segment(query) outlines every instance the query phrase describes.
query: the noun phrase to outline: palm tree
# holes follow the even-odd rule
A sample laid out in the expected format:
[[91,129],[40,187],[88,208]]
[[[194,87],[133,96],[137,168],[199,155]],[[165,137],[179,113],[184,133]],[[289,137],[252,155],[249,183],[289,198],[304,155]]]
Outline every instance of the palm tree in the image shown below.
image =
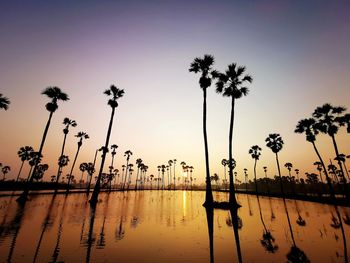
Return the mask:
[[247,182],[248,176],[247,170],[248,171],[246,168],[242,169],[244,170],[245,179],[246,193],[248,190]]
[[25,161],[29,161],[31,159],[31,155],[34,150],[31,146],[23,146],[25,147],[21,147],[17,153],[22,162],[17,176],[16,181],[17,182],[19,178]]
[[9,107],[10,101],[7,97],[3,97],[3,94],[0,93],[0,109],[2,109],[7,110]]
[[256,169],[257,159],[258,161],[261,154],[261,150],[262,150],[258,145],[254,145],[249,149],[249,153],[254,160],[254,173],[255,189],[257,195],[258,193],[257,184],[256,173]]
[[137,170],[137,174],[135,186],[135,190],[137,190],[137,184],[139,175],[140,167],[141,169],[143,162],[142,164],[142,160],[143,159],[139,158],[136,160]]
[[84,162],[79,165],[79,169],[82,173],[81,176],[80,183],[83,184],[83,176],[85,171],[87,171],[88,165],[88,163]]
[[339,160],[343,163],[345,170],[345,171],[347,175],[348,180],[350,180],[349,172],[348,172],[346,164],[346,157],[345,155],[341,153],[341,155],[340,153],[337,157],[333,158],[337,161],[339,161]]
[[[61,151],[60,157],[59,158],[64,155],[64,151],[66,142],[67,135],[69,132],[69,128],[70,126],[75,127],[77,126],[77,124],[75,120],[72,120],[66,117],[65,117],[63,121],[63,123],[65,126],[64,130],[63,128],[64,137],[62,146]],[[59,165],[56,177],[56,185],[58,184],[60,176],[62,172],[62,166]],[[56,189],[57,191],[57,186]]]
[[228,69],[223,73],[218,72],[214,72],[213,76],[217,79],[216,86],[216,92],[221,94],[225,97],[231,97],[231,114],[230,119],[229,140],[229,189],[230,193],[229,200],[230,204],[237,206],[237,201],[235,197],[235,192],[233,180],[233,167],[230,163],[233,158],[233,148],[232,144],[233,138],[234,116],[235,112],[235,101],[248,94],[249,90],[245,85],[247,83],[251,83],[253,79],[249,74],[245,74],[246,67],[242,66],[239,66],[235,63],[231,63],[233,64],[228,65]]
[[223,165],[224,169],[224,178],[225,184],[224,187],[226,191],[227,178],[226,177],[226,167],[228,164],[228,160],[224,159],[222,159],[221,164]]
[[171,180],[172,182],[171,177],[171,167],[173,163],[173,160],[169,160],[168,162],[169,170],[169,191],[171,188]]
[[204,145],[205,151],[206,173],[206,196],[204,206],[212,205],[213,201],[213,197],[212,193],[210,177],[209,158],[209,154],[207,136],[206,120],[207,110],[206,99],[207,101],[207,88],[211,86],[211,82],[212,80],[210,76],[213,71],[212,66],[214,63],[214,57],[210,55],[204,55],[203,59],[197,57],[191,64],[189,70],[190,72],[199,73],[201,74],[199,81],[199,85],[203,92],[203,129]]
[[[283,165],[287,168],[289,175],[290,182],[293,184],[292,176],[291,175],[291,170],[293,167],[292,163],[288,162]],[[293,185],[292,184],[292,188],[293,194],[295,194],[295,190]]]
[[[68,95],[66,93],[62,92],[60,88],[56,87],[47,87],[41,94],[45,95],[52,100],[46,104],[46,109],[50,112],[48,120],[46,125],[44,131],[40,146],[38,152],[38,156],[41,156],[46,138],[50,125],[53,114],[58,108],[58,104],[57,104],[59,100],[64,101],[68,101],[69,99]],[[31,175],[25,188],[23,192],[17,200],[17,202],[22,203],[24,203],[27,199],[27,198],[29,191],[29,186],[33,180],[32,176],[36,171],[37,165],[40,163],[36,163],[34,167]]]
[[316,139],[316,134],[317,136],[319,130],[315,129],[316,120],[312,118],[307,118],[309,119],[303,119],[299,121],[294,132],[299,133],[305,133],[306,137],[306,140],[312,144],[321,165],[325,174],[327,183],[331,194],[332,198],[335,198],[335,195],[331,180],[328,174],[327,169],[315,143]]
[[96,204],[98,200],[98,196],[100,189],[100,185],[101,175],[103,171],[104,164],[108,148],[109,140],[111,134],[115,110],[118,106],[118,104],[117,100],[122,97],[123,97],[124,93],[124,90],[121,90],[116,87],[117,86],[111,85],[110,89],[106,90],[105,90],[104,94],[108,96],[112,96],[112,98],[108,100],[108,105],[110,105],[112,109],[111,116],[107,133],[104,151],[103,151],[101,163],[97,179],[92,196],[90,200],[91,205],[96,205]]
[[269,195],[270,192],[268,180],[267,173],[267,168],[265,165],[263,168],[265,176],[265,178],[267,186],[267,191]]
[[85,132],[81,132],[83,131],[76,133],[75,137],[79,138],[79,140],[77,144],[78,145],[76,155],[75,153],[75,158],[74,158],[72,166],[69,174],[69,178],[67,186],[67,193],[69,190],[69,188],[72,176],[73,169],[74,169],[77,158],[80,151],[80,149],[83,143],[83,139],[89,139],[89,135]]
[[87,164],[86,170],[90,178],[89,177],[89,182],[87,188],[87,193],[88,193],[90,188],[91,182],[92,177],[95,171],[95,164],[90,162],[88,163]]
[[113,170],[114,158],[116,154],[116,150],[118,147],[118,145],[114,144],[112,145],[111,146],[111,151],[112,149],[111,156],[112,156],[111,167],[112,167],[111,170]]
[[125,188],[125,186],[127,179],[128,171],[130,167],[129,166],[129,161],[130,157],[133,153],[129,150],[127,150],[124,154],[124,155],[126,158],[126,169],[123,185],[122,190],[126,189]]
[[283,185],[282,181],[282,177],[281,175],[279,161],[278,157],[278,153],[282,148],[284,143],[281,136],[279,134],[273,133],[275,134],[269,134],[269,135],[265,140],[266,144],[267,142],[266,146],[271,149],[273,153],[275,153],[276,160],[278,171],[280,182],[281,192],[283,196],[284,194]]
[[[333,106],[328,103],[323,105],[316,108],[312,115],[316,118],[316,122],[313,128],[322,133],[327,134],[332,138],[333,145],[335,150],[336,156],[337,157],[339,156],[339,152],[337,143],[335,137],[339,129],[343,124],[344,115],[340,115],[346,111],[346,107],[337,106]],[[342,176],[344,185],[344,189],[346,194],[348,198],[350,198],[350,194],[347,190],[347,182],[343,168],[341,160],[339,158],[338,163]]]
[[6,174],[11,170],[11,167],[9,166],[3,166],[2,169],[3,177],[3,181],[5,181]]
[[177,160],[175,159],[173,159],[174,169],[174,178],[173,176],[174,184],[174,190],[176,190],[176,178],[175,169]]

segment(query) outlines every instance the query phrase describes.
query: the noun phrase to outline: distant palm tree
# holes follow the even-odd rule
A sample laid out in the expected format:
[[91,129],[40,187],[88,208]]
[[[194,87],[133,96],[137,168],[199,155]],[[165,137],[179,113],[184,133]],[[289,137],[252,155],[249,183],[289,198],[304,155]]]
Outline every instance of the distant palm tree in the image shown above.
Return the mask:
[[79,140],[77,144],[78,145],[76,155],[75,153],[75,158],[74,158],[72,166],[69,174],[69,178],[67,186],[67,193],[69,190],[69,188],[72,176],[72,173],[74,169],[76,161],[82,145],[83,143],[83,139],[89,139],[89,135],[85,132],[81,132],[83,131],[76,133],[75,137],[79,138]]
[[229,192],[230,190],[229,202],[234,206],[238,205],[235,195],[234,183],[233,174],[233,168],[231,164],[231,160],[233,160],[233,144],[232,146],[233,136],[234,119],[235,111],[235,101],[247,95],[249,91],[248,87],[244,86],[247,83],[251,83],[253,79],[249,74],[245,74],[246,67],[242,66],[239,66],[235,63],[231,63],[233,64],[228,65],[228,69],[223,73],[218,72],[214,72],[213,76],[217,79],[216,86],[216,92],[221,94],[225,97],[231,97],[231,108],[229,136]]
[[114,166],[113,168],[114,162],[114,158],[116,154],[116,150],[118,147],[118,145],[114,144],[112,145],[111,146],[111,150],[112,150],[111,154],[112,158],[111,165],[110,167],[112,167],[111,170],[113,170]]
[[318,133],[318,129],[315,129],[316,120],[312,118],[307,118],[309,119],[303,119],[299,121],[294,132],[299,133],[305,133],[306,137],[306,140],[312,144],[317,156],[318,156],[320,165],[321,165],[325,174],[328,187],[329,187],[330,193],[333,198],[335,198],[335,193],[332,184],[332,182],[328,174],[327,169],[318,149],[316,146],[316,136],[319,132]]
[[223,165],[224,169],[224,180],[225,182],[224,187],[226,191],[227,178],[226,177],[226,167],[228,164],[228,160],[224,159],[222,159],[221,164]]
[[29,161],[31,159],[31,155],[34,150],[31,146],[23,146],[25,147],[21,147],[17,153],[22,162],[17,176],[16,181],[17,182],[19,178],[25,161]]
[[343,163],[345,170],[345,171],[347,175],[348,180],[350,180],[349,172],[348,172],[346,164],[346,156],[344,154],[340,153],[338,156],[338,157],[333,158],[337,161],[341,161]]
[[273,153],[275,153],[276,160],[278,171],[280,182],[281,192],[283,196],[284,194],[283,185],[282,181],[282,177],[281,175],[279,161],[278,157],[278,153],[282,148],[284,143],[281,136],[279,134],[273,133],[275,134],[269,134],[265,141],[267,143],[266,146],[271,149]]
[[117,100],[122,97],[123,97],[124,93],[124,90],[121,90],[116,87],[117,86],[111,85],[110,89],[106,90],[104,93],[108,96],[112,96],[112,98],[108,100],[108,105],[110,105],[112,109],[111,116],[107,133],[104,151],[103,151],[101,163],[97,179],[92,196],[90,200],[90,203],[94,206],[95,206],[98,200],[98,195],[100,191],[100,185],[101,175],[103,171],[104,164],[108,148],[109,140],[111,134],[114,115],[115,114],[115,110],[118,106],[118,104]]
[[82,186],[83,183],[83,176],[85,171],[87,171],[88,165],[86,162],[82,162],[79,166],[79,170],[82,172],[80,182]]
[[[63,128],[64,137],[62,145],[60,157],[59,158],[64,155],[64,151],[66,142],[67,135],[69,132],[69,128],[70,126],[75,127],[77,126],[77,124],[75,120],[72,120],[66,117],[65,117],[63,121],[63,123],[65,126],[64,130]],[[58,184],[60,176],[62,172],[62,166],[59,165],[56,177],[56,185]],[[57,186],[56,189],[57,191]]]
[[249,171],[245,168],[243,169],[244,171],[245,180],[246,192],[248,191],[248,187],[247,183],[248,175],[247,171]]
[[[317,120],[313,128],[322,133],[328,134],[332,139],[332,140],[336,155],[337,158],[340,154],[339,152],[337,143],[335,137],[339,129],[343,124],[344,115],[341,115],[346,111],[346,107],[337,106],[333,106],[328,103],[316,108],[312,115]],[[343,168],[341,160],[338,160],[338,164],[343,178],[344,190],[348,198],[350,198],[350,193],[347,188],[347,182]]]
[[137,190],[137,184],[139,177],[139,172],[142,165],[142,160],[143,159],[139,158],[136,160],[137,170],[137,174],[135,186],[135,190]]
[[87,163],[87,165],[86,170],[90,178],[89,177],[89,182],[87,188],[88,192],[89,191],[91,183],[91,180],[93,175],[95,171],[95,164],[91,162]]
[[9,107],[10,101],[7,97],[3,97],[3,94],[0,93],[0,109],[2,109],[7,110]]
[[126,169],[123,185],[122,190],[125,190],[125,185],[127,181],[128,173],[129,168],[130,170],[129,163],[130,157],[133,153],[129,150],[127,150],[124,154],[124,155],[126,158]]
[[[68,95],[66,93],[62,92],[60,88],[56,87],[48,87],[40,94],[46,95],[47,97],[51,99],[51,101],[50,102],[46,104],[46,109],[50,112],[48,120],[46,125],[44,131],[40,146],[38,152],[38,156],[41,156],[46,138],[50,125],[53,114],[58,108],[58,104],[57,104],[59,100],[64,101],[68,101],[69,99]],[[32,176],[36,171],[37,165],[40,163],[36,163],[34,167],[31,175],[25,188],[23,192],[17,200],[17,202],[22,203],[26,202],[29,191],[29,185],[33,180]]]
[[172,182],[171,176],[172,172],[171,174],[171,169],[173,162],[173,160],[169,160],[168,162],[169,170],[169,191],[171,188],[171,180]]
[[174,167],[174,175],[173,179],[174,183],[174,190],[176,190],[176,178],[175,169],[177,160],[175,159],[173,159]]
[[265,165],[263,168],[265,176],[265,178],[267,186],[267,191],[269,195],[270,192],[268,180],[267,173],[267,168]]
[[11,167],[9,166],[3,166],[2,169],[3,177],[3,181],[5,181],[6,174],[10,171],[11,171]]
[[209,157],[208,143],[207,138],[207,130],[206,125],[207,107],[206,103],[207,97],[207,88],[211,86],[212,79],[210,75],[213,71],[212,66],[214,63],[214,57],[210,55],[204,55],[204,59],[196,57],[191,64],[189,70],[191,72],[198,73],[202,74],[199,80],[199,85],[203,92],[203,129],[204,145],[205,151],[206,173],[206,196],[204,206],[212,205],[213,201],[213,198],[210,178]]
[[258,161],[261,154],[261,150],[262,150],[258,145],[254,145],[249,149],[249,153],[254,160],[254,173],[255,189],[257,196],[258,194],[257,184],[256,173],[256,169],[257,159]]
[[291,170],[293,167],[292,163],[288,162],[283,165],[287,168],[289,176],[290,181],[292,184],[292,188],[293,194],[295,194],[295,190],[293,184],[293,180],[291,174]]

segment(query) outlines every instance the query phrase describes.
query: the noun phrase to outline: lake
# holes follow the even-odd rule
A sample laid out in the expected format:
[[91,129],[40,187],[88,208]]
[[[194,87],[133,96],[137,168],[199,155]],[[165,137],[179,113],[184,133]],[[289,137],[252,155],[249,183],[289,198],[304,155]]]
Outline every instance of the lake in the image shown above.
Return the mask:
[[[333,206],[301,201],[287,200],[272,198],[241,194],[237,195],[238,201],[242,205],[237,214],[222,210],[207,210],[202,207],[205,193],[200,191],[140,191],[101,193],[96,209],[91,209],[86,194],[54,195],[33,195],[23,208],[18,206],[14,197],[0,197],[0,262],[185,262],[276,262],[315,262],[348,262],[346,256],[350,254],[350,248],[345,238],[350,236],[350,209],[342,207],[337,208],[343,222],[339,222],[338,214]],[[214,193],[214,200],[228,200],[227,193]]]

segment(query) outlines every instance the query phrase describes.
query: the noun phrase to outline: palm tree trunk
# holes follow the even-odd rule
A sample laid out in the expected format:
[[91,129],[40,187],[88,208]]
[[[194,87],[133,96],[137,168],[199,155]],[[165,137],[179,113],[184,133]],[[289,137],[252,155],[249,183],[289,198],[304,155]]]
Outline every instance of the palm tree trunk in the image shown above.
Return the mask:
[[284,198],[283,197],[284,206],[287,218],[290,231],[293,244],[294,247],[296,247],[296,245],[293,232],[292,226],[290,220],[288,211],[286,203]]
[[19,172],[16,179],[16,181],[17,183],[20,176],[23,166],[25,161],[22,161],[22,164],[21,164]]
[[67,192],[68,194],[69,190],[72,174],[73,170],[78,156],[80,150],[80,146],[78,146],[76,154],[71,168],[68,181],[67,188]]
[[284,197],[284,193],[283,184],[282,177],[281,175],[279,162],[278,155],[279,154],[275,153],[276,159],[278,170],[279,177],[280,181],[281,192]]
[[[29,178],[29,180],[27,180],[27,184],[24,187],[24,189],[22,193],[16,200],[18,203],[22,203],[23,204],[27,201],[27,197],[29,192],[29,188],[33,180],[33,175],[36,171],[37,167],[39,163],[36,163]],[[42,139],[38,153],[39,158],[40,158],[47,135],[51,121],[53,114],[53,112],[51,111],[46,125],[44,131]]]
[[[342,164],[341,160],[338,158],[336,159],[338,159],[337,161],[340,168],[340,170],[342,174],[343,184],[345,196],[349,199],[350,199],[350,194],[347,187],[347,180],[346,180]],[[339,155],[339,153],[336,141],[334,135],[332,135],[332,140],[334,147],[336,155],[336,157],[340,156]]]
[[229,203],[234,206],[237,207],[237,201],[235,196],[235,192],[233,178],[233,158],[232,147],[233,134],[234,118],[234,114],[235,100],[233,96],[232,95],[231,106],[230,126],[229,133],[229,182]]
[[[55,192],[57,192],[57,187],[59,180],[60,174],[61,176],[62,167],[59,165],[56,177],[56,187]],[[60,157],[63,156],[65,147],[66,140],[67,134],[66,135],[65,133],[63,142],[62,146],[61,153]]]
[[[107,151],[103,150],[102,158],[100,167],[97,180],[90,200],[89,201],[91,205],[95,206],[98,200],[98,195],[100,191],[100,182],[106,157],[106,152]],[[111,117],[110,120],[107,134],[106,139],[105,145],[105,149],[108,149],[109,140],[112,128],[113,123],[113,119],[115,111],[115,109],[116,108],[112,107]]]
[[332,185],[331,180],[329,177],[328,173],[323,160],[316,146],[315,142],[311,142],[322,166],[325,174],[327,183],[329,188],[330,194],[333,199],[334,201],[335,199],[335,193]]
[[257,159],[255,159],[254,166],[254,173],[255,187],[256,194],[258,197],[258,189],[256,175],[256,169]]
[[239,234],[238,229],[239,225],[238,224],[238,220],[237,209],[230,209],[231,219],[234,232],[235,239],[236,243],[236,248],[237,252],[238,262],[241,263],[243,262],[242,257],[240,242]]
[[205,206],[210,205],[213,203],[213,199],[211,183],[210,177],[209,158],[208,144],[207,137],[206,121],[207,111],[206,98],[207,100],[207,92],[206,88],[203,88],[203,132],[205,151],[206,173],[206,197],[205,201],[203,205]]

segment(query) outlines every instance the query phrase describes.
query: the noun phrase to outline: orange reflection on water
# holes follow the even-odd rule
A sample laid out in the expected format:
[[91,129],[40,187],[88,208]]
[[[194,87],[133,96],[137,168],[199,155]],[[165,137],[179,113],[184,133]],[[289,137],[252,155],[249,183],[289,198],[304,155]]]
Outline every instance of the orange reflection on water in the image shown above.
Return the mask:
[[[205,192],[177,191],[133,191],[127,192],[100,193],[100,201],[95,209],[90,208],[87,195],[81,194],[59,195],[55,197],[48,195],[34,196],[23,208],[18,206],[14,198],[0,198],[0,262],[60,262],[118,262],[209,262],[210,258],[208,228],[206,211],[202,206]],[[288,254],[294,244],[313,262],[344,262],[344,244],[336,212],[332,206],[306,202],[287,200],[285,208],[283,200],[262,197],[258,200],[256,196],[238,195],[238,199],[242,206],[238,211],[237,217],[233,217],[229,211],[217,210],[213,211],[213,233],[214,261],[219,262],[237,262],[237,240],[240,244],[243,262],[286,262]],[[349,209],[340,208],[345,236],[350,236],[350,227],[344,221],[350,213]],[[226,193],[215,193],[215,199],[227,200]],[[238,227],[238,241],[234,235],[235,222]]]

